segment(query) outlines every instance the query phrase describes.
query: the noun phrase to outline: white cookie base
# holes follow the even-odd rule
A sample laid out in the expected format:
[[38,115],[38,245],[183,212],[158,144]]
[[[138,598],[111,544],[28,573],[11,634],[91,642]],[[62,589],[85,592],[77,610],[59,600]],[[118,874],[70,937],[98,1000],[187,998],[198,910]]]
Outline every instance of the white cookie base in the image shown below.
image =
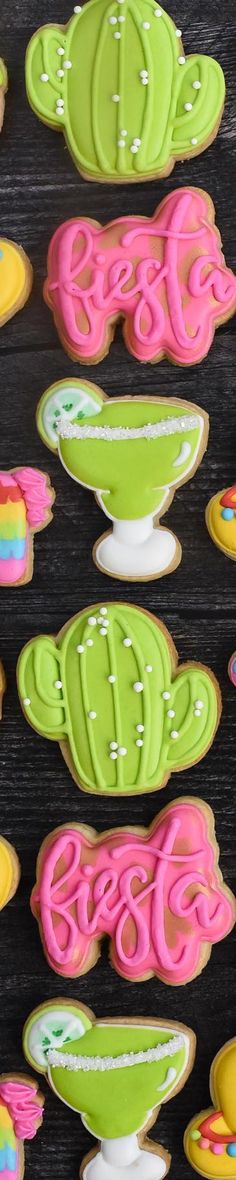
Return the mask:
[[113,1140],[104,1140],[101,1144],[101,1150],[89,1160],[83,1171],[83,1180],[138,1180],[163,1180],[167,1170],[165,1159],[154,1152],[140,1149],[138,1143],[136,1134]]

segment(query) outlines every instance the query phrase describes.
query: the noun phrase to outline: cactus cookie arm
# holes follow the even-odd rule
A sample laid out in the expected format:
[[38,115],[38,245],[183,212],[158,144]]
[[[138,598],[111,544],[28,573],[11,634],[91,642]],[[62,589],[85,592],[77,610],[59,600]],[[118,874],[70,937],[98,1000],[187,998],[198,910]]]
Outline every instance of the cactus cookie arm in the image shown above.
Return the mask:
[[172,142],[172,149],[175,157],[184,153],[193,153],[207,145],[216,135],[224,105],[225,93],[225,81],[221,67],[214,59],[203,55],[190,55],[182,68],[173,129]]
[[28,721],[36,731],[52,740],[61,740],[66,733],[65,707],[62,692],[60,687],[60,654],[53,639],[47,636],[41,636],[26,645],[19,658],[17,670],[17,679],[20,702]]
[[57,129],[63,128],[64,120],[64,75],[61,50],[65,52],[66,40],[64,27],[48,25],[38,31],[32,38],[28,46],[26,56],[26,87],[28,99],[33,110],[44,122]]
[[200,760],[206,753],[212,741],[220,719],[221,707],[219,688],[212,674],[205,668],[199,665],[186,667],[178,673],[173,686],[172,698],[175,717],[170,726],[170,737],[167,756],[167,766],[170,771],[183,769]]

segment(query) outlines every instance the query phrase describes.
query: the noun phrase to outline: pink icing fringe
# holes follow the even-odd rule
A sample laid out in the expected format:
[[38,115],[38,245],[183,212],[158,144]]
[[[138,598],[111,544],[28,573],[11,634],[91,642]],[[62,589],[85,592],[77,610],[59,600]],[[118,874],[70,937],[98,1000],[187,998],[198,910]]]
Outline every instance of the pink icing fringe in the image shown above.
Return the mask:
[[14,1130],[17,1138],[22,1139],[33,1139],[37,1132],[38,1125],[42,1110],[39,1104],[34,1100],[37,1094],[37,1087],[30,1086],[26,1083],[8,1080],[8,1081],[0,1083],[0,1097],[6,1105],[10,1116],[14,1125]]
[[28,525],[35,528],[44,523],[46,514],[52,502],[51,490],[47,487],[47,479],[46,475],[30,467],[25,467],[14,472],[14,476],[23,495],[25,500],[27,515]]

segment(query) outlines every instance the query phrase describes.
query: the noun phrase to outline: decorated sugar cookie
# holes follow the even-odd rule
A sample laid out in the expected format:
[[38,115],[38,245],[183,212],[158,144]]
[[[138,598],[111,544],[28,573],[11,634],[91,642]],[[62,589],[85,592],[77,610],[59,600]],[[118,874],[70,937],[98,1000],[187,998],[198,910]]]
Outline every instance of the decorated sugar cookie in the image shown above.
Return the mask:
[[5,105],[5,95],[7,91],[8,87],[8,79],[7,70],[4,62],[2,58],[0,58],[0,132],[3,124],[4,117]]
[[236,484],[231,487],[223,490],[212,497],[208,504],[206,511],[206,524],[211,537],[214,542],[224,553],[227,556],[233,560],[236,560]]
[[188,663],[178,668],[178,656],[172,640],[164,625],[148,612],[138,607],[120,603],[108,602],[87,607],[67,623],[56,639],[49,636],[40,636],[30,641],[22,651],[18,661],[17,674],[20,701],[27,720],[39,734],[60,743],[62,753],[76,782],[83,790],[99,794],[132,794],[159,789],[166,784],[172,771],[183,770],[201,759],[212,743],[221,715],[221,699],[219,687],[211,671],[202,665]]
[[234,652],[230,659],[228,666],[228,671],[229,677],[234,687],[236,687],[236,652]]
[[34,1138],[42,1122],[43,1114],[43,1098],[36,1083],[31,1079],[22,1075],[5,1074],[0,1077],[0,1172],[1,1180],[23,1180],[24,1174],[24,1140]]
[[185,58],[180,31],[160,5],[152,0],[116,0],[90,0],[82,6],[76,4],[73,17],[67,25],[46,25],[35,33],[29,44],[26,57],[26,85],[29,102],[37,115],[50,127],[63,131],[76,167],[88,179],[117,182],[139,181],[169,175],[176,161],[198,155],[212,142],[217,133],[224,107],[225,84],[221,66],[213,59],[197,53]]
[[31,264],[23,249],[15,243],[4,238],[0,238],[0,327],[11,318],[21,309],[27,301],[32,287],[33,276],[33,272]]
[[182,550],[177,538],[168,530],[159,525],[159,517],[169,508],[176,487],[191,478],[200,462],[207,445],[209,424],[207,415],[195,405],[177,400],[139,397],[133,398],[108,399],[99,388],[75,378],[54,384],[44,395],[38,407],[37,422],[41,436],[48,446],[58,450],[61,461],[73,479],[94,491],[98,502],[113,525],[113,529],[100,538],[94,547],[93,554],[96,563],[103,572],[122,579],[139,580],[158,577],[175,569],[181,560]]
[[0,910],[2,910],[5,906],[13,897],[17,889],[20,877],[20,866],[17,854],[14,847],[2,836],[0,836]]
[[236,1130],[235,1107],[236,1079],[236,1037],[226,1043],[215,1058],[212,1064],[210,1074],[210,1092],[213,1105],[210,1109],[203,1111],[193,1119],[186,1129],[184,1140],[184,1146],[188,1161],[196,1171],[209,1180],[236,1180]]
[[209,351],[216,327],[232,315],[236,307],[236,279],[232,271],[227,268],[221,247],[221,239],[215,224],[215,210],[209,195],[201,189],[181,188],[166,196],[151,218],[136,216],[122,217],[104,226],[85,217],[78,217],[59,226],[53,236],[48,250],[47,277],[44,286],[44,296],[53,313],[56,326],[64,348],[74,360],[89,364],[98,362],[108,353],[118,320],[122,319],[124,339],[129,352],[139,360],[157,362],[165,356],[179,365],[197,364]]
[[143,980],[155,975],[168,984],[185,984],[202,970],[209,958],[212,945],[223,938],[234,925],[236,910],[233,896],[223,883],[218,864],[218,848],[215,840],[213,812],[198,799],[182,798],[168,805],[153,822],[150,829],[138,828],[115,829],[98,835],[93,829],[83,824],[67,824],[51,833],[43,843],[37,860],[37,880],[31,896],[31,909],[38,921],[44,949],[49,964],[58,974],[73,978],[85,973],[95,964],[100,954],[100,944],[104,934],[110,937],[110,960],[118,973],[131,981]]
[[82,1123],[100,1143],[83,1160],[80,1170],[82,1180],[113,1180],[162,1180],[169,1170],[170,1157],[159,1145],[146,1138],[146,1132],[156,1120],[161,1104],[167,1101],[182,1088],[191,1070],[195,1054],[195,1034],[183,1024],[151,1018],[117,1018],[96,1020],[90,1009],[75,1001],[60,999],[43,1004],[32,1013],[25,1025],[23,1036],[23,1047],[27,1060],[40,1074],[45,1074],[53,1090],[63,1102],[81,1115]]
[[31,467],[20,467],[7,472],[0,471],[0,586],[25,584],[31,580],[33,575],[33,548],[34,534],[46,527],[52,518],[51,510],[55,495],[48,476]]

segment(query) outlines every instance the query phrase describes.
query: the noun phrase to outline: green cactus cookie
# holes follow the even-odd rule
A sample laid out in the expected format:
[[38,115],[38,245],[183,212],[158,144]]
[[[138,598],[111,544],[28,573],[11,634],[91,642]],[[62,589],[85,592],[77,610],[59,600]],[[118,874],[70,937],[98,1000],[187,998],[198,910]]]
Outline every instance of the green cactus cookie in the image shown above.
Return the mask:
[[118,182],[134,181],[168,175],[177,159],[189,158],[199,153],[212,142],[217,133],[224,105],[225,91],[224,75],[218,63],[212,58],[198,54],[185,58],[180,33],[166,12],[152,0],[91,0],[82,7],[76,5],[73,17],[66,26],[48,25],[38,30],[29,43],[26,58],[26,83],[28,98],[33,110],[49,126],[63,131],[75,164],[83,175],[89,179]]
[[202,758],[211,744],[219,721],[221,710],[220,691],[212,673],[201,664],[188,664],[177,669],[177,654],[169,634],[163,624],[148,612],[132,605],[108,603],[86,608],[67,623],[56,640],[49,636],[40,636],[27,644],[20,655],[17,672],[20,701],[28,721],[43,736],[60,742],[63,755],[75,780],[83,790],[100,794],[133,794],[159,789],[166,784],[171,773],[188,767]]

